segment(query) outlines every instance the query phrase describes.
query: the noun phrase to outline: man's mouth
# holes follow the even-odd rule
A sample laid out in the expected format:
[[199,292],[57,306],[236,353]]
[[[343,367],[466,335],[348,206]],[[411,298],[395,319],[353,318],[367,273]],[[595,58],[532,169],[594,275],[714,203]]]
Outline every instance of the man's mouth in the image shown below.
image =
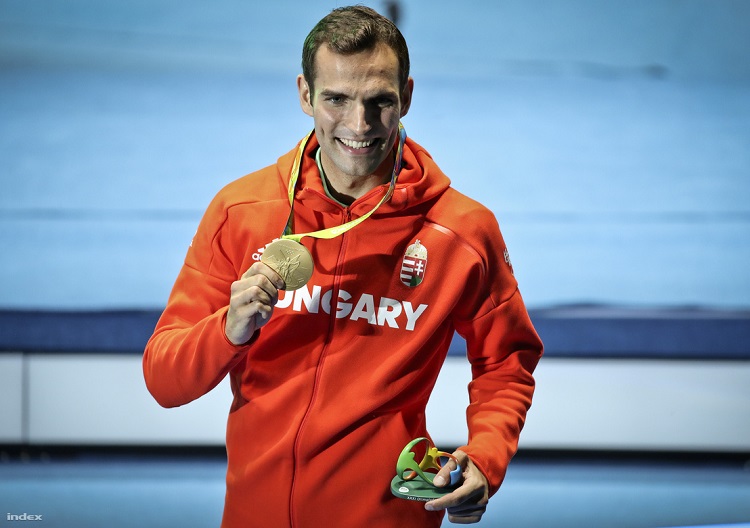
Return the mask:
[[365,141],[356,141],[343,138],[337,138],[341,143],[346,146],[353,149],[364,149],[375,145],[378,141],[377,139],[373,139]]

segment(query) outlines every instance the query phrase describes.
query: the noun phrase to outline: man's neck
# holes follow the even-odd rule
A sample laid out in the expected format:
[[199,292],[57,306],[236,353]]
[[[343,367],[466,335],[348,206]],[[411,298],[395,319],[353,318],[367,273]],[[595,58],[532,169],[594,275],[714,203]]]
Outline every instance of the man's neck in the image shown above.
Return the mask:
[[377,170],[376,172],[369,176],[362,178],[357,178],[339,179],[333,182],[326,172],[323,161],[320,147],[316,154],[316,159],[324,189],[328,196],[344,206],[349,206],[357,199],[376,187],[389,181],[394,161],[392,155],[387,157]]
[[346,197],[340,195],[332,186],[329,182],[322,164],[321,155],[321,149],[318,147],[315,157],[324,190],[327,196],[345,207],[351,204],[354,200],[350,200]]

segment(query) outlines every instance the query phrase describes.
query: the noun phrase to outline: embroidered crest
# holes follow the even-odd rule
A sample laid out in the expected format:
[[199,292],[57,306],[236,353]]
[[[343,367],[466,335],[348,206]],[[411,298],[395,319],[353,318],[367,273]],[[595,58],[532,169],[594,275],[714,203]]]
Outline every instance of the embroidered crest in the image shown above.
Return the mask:
[[400,278],[403,284],[409,287],[414,287],[419,285],[424,279],[427,262],[427,250],[418,240],[408,247],[403,258],[401,267]]

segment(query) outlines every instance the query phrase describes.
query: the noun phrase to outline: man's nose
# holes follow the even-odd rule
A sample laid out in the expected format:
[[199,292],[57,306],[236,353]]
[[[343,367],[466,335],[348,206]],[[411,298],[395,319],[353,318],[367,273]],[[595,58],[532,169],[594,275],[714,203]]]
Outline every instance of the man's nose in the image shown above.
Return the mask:
[[372,128],[372,123],[375,117],[371,108],[365,103],[358,102],[352,106],[349,118],[349,126],[352,131],[359,136],[362,136],[368,133]]

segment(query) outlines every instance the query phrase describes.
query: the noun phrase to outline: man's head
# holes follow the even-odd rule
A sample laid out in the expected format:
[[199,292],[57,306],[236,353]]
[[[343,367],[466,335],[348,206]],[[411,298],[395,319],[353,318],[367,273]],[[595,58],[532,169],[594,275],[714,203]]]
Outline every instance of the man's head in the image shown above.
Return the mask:
[[393,167],[393,148],[398,136],[399,121],[409,110],[414,82],[408,75],[408,55],[403,38],[392,22],[366,7],[338,8],[318,23],[306,40],[303,52],[303,72],[297,79],[300,103],[304,112],[314,118],[316,135],[321,151],[321,162],[329,184],[341,195],[351,199],[358,197],[388,176]]
[[302,68],[304,77],[313,94],[316,71],[316,55],[321,46],[328,46],[331,51],[345,55],[372,49],[379,44],[384,44],[393,50],[398,59],[400,91],[405,89],[409,77],[410,63],[407,45],[403,36],[393,22],[366,6],[339,7],[322,19],[310,32],[304,42],[302,57]]

